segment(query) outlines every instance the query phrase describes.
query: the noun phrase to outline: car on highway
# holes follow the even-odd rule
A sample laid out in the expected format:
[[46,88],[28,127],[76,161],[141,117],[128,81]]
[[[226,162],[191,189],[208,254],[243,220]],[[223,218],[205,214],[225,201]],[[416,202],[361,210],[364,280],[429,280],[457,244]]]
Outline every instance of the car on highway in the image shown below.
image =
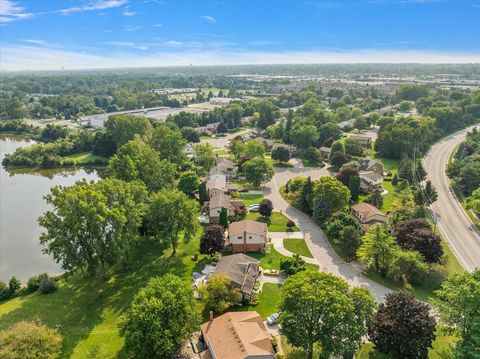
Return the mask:
[[272,326],[278,323],[279,318],[279,314],[278,313],[274,313],[268,317],[266,321],[267,325]]

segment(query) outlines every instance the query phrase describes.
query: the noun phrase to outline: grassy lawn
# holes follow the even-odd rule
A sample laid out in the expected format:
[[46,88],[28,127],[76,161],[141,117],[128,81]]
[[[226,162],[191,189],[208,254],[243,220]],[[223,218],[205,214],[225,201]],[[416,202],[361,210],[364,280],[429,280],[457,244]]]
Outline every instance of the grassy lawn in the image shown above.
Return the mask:
[[45,295],[37,293],[15,298],[0,305],[0,329],[4,329],[21,320],[33,320],[37,318],[51,327],[61,324],[60,331],[63,337],[62,358],[127,358],[126,354],[122,351],[123,339],[119,334],[117,325],[119,316],[128,308],[134,295],[147,283],[150,278],[168,273],[173,273],[191,281],[191,272],[201,270],[209,259],[200,257],[200,261],[192,262],[191,255],[198,253],[199,241],[198,237],[186,245],[180,240],[176,256],[171,256],[171,250],[163,250],[157,245],[151,242],[144,241],[140,242],[128,265],[114,268],[112,276],[107,282],[97,277],[84,278],[76,274],[59,281],[59,290],[51,294]]
[[213,152],[219,156],[225,156],[229,155],[229,152],[223,149],[217,148],[215,148]]
[[[442,328],[437,329],[435,342],[434,340],[433,344],[433,348],[429,349],[428,359],[438,359],[451,358],[453,353],[451,350],[452,345],[457,341],[456,337],[446,334]],[[360,359],[392,359],[396,358],[393,355],[381,353],[375,349],[373,343],[367,343],[362,345],[360,349],[356,354],[355,358]]]
[[382,209],[383,211],[387,211],[392,209],[392,204],[393,200],[395,197],[395,188],[391,182],[392,181],[385,181],[385,179],[382,183],[382,187],[389,192],[385,195],[381,197],[383,197],[383,205]]
[[107,160],[105,157],[92,154],[91,152],[82,152],[84,153],[80,153],[68,156],[63,157],[63,161],[75,164],[76,165],[98,164],[106,164]]
[[[285,232],[288,230],[287,226],[288,218],[283,213],[277,212],[272,212],[271,217],[267,218],[263,217],[258,213],[253,212],[249,212],[246,216],[245,220],[246,219],[254,220],[260,222],[266,223],[268,226],[268,230],[272,232]],[[294,232],[299,231],[299,227],[295,226],[290,230]]]
[[259,305],[250,305],[246,308],[240,309],[243,310],[256,311],[265,319],[270,315],[277,312],[281,301],[281,285],[277,284],[268,283],[264,283],[262,287],[261,291],[258,295],[259,301]]
[[245,205],[248,206],[252,204],[259,204],[265,197],[261,194],[251,194],[245,193],[247,194],[241,194],[240,198],[244,201]]
[[[260,261],[260,266],[264,269],[271,269],[280,270],[280,260],[287,258],[275,250],[271,244],[269,244],[269,250],[267,250],[267,253],[255,252],[250,252],[246,254]],[[318,266],[308,263],[306,265],[307,269],[314,269],[318,270]]]
[[304,239],[292,238],[284,238],[283,243],[284,247],[291,252],[298,254],[305,257],[313,258],[313,256],[310,251],[307,245],[306,244]]

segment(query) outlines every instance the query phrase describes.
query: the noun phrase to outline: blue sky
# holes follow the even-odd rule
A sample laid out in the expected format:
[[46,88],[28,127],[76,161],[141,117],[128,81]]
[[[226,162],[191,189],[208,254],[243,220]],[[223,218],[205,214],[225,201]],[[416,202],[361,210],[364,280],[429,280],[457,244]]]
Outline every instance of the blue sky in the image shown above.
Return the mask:
[[331,63],[378,62],[480,62],[480,0],[414,0],[250,1],[89,0],[0,0],[0,69],[5,70],[24,70],[151,66],[239,64],[254,63]]

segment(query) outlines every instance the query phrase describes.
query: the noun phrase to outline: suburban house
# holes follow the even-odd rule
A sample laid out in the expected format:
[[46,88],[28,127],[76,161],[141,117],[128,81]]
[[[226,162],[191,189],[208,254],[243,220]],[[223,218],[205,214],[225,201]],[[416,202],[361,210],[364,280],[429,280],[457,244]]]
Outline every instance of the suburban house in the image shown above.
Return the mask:
[[207,192],[210,198],[215,194],[218,193],[225,193],[228,191],[227,188],[227,183],[226,176],[222,174],[217,174],[210,176],[210,177],[207,182],[206,185]]
[[348,137],[351,139],[358,142],[359,143],[364,147],[369,147],[371,143],[372,139],[372,137],[365,135],[356,134],[352,134]]
[[387,223],[387,218],[386,214],[381,211],[373,205],[366,203],[359,203],[352,206],[352,213],[356,218],[362,231],[365,233],[368,229],[370,227],[374,225]]
[[238,168],[233,161],[232,161],[226,157],[221,156],[217,156],[215,160],[215,166],[210,169],[210,175],[221,174],[226,176],[227,180],[229,180],[237,176]]
[[363,193],[368,193],[376,189],[382,188],[381,187],[381,186],[383,179],[383,175],[373,171],[369,171],[365,172],[360,172],[359,176],[360,178],[360,188]]
[[275,353],[271,343],[271,337],[260,315],[254,311],[244,311],[240,312],[228,312],[216,318],[211,315],[210,320],[200,326],[203,340],[206,350],[199,355],[203,359],[211,358],[213,359],[275,359]]
[[274,143],[272,147],[272,151],[273,151],[278,148],[284,148],[288,150],[291,156],[293,154],[297,151],[297,147],[296,146],[280,143]]
[[368,156],[359,161],[359,170],[362,171],[373,171],[383,176],[383,166],[380,162],[373,160]]
[[221,122],[217,122],[215,123],[207,124],[207,125],[194,128],[193,131],[197,132],[200,135],[207,135],[209,136],[217,132],[217,129],[220,123]]
[[208,215],[209,219],[209,223],[214,224],[219,223],[219,219],[222,208],[226,208],[228,217],[237,214],[243,214],[247,212],[246,207],[243,201],[237,199],[233,199],[228,195],[224,193],[220,192],[216,192],[212,197],[211,195],[210,201],[204,203],[204,210]]
[[322,157],[327,158],[329,158],[331,152],[331,148],[323,146],[319,148],[320,153]]
[[262,251],[266,249],[268,228],[267,224],[251,220],[241,220],[243,221],[234,222],[229,225],[227,240],[227,245],[231,246],[233,252]]
[[217,265],[212,275],[219,274],[226,275],[230,280],[233,287],[238,288],[244,297],[248,299],[251,297],[254,285],[259,273],[260,268],[259,265],[259,261],[242,253],[226,256],[222,256]]

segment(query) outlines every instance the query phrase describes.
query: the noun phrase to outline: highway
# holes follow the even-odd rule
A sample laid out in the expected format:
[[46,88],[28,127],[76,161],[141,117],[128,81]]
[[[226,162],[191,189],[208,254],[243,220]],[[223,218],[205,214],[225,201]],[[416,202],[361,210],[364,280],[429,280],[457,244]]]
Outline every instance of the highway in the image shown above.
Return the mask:
[[476,268],[480,268],[480,235],[467,215],[465,211],[457,199],[449,182],[446,172],[446,167],[450,156],[455,149],[465,138],[468,131],[472,130],[475,125],[447,137],[434,145],[423,160],[424,167],[427,173],[427,177],[435,187],[438,193],[438,200],[430,206],[431,211],[437,219],[437,226],[445,239],[464,268],[469,271],[473,271]]

